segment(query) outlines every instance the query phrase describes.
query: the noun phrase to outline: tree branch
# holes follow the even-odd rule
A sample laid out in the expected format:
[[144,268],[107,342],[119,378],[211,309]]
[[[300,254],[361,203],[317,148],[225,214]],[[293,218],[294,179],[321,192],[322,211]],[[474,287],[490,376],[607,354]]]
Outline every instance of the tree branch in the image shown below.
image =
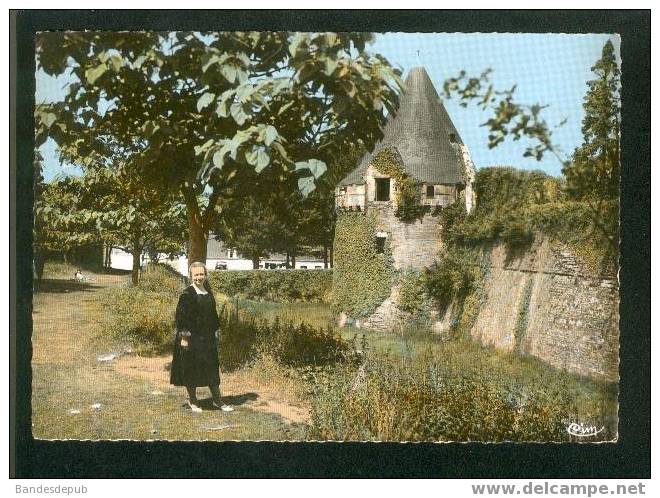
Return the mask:
[[214,187],[209,198],[209,202],[207,208],[202,216],[203,226],[206,227],[210,224],[213,218],[215,207],[220,196],[219,188]]

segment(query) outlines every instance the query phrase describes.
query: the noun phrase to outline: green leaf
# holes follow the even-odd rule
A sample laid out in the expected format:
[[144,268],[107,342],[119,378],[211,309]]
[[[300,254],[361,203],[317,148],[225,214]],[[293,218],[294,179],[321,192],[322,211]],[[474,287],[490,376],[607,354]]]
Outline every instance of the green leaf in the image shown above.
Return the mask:
[[50,128],[55,122],[57,118],[55,114],[54,113],[46,112],[39,112],[37,113],[39,120],[46,128]]
[[94,68],[90,68],[85,71],[85,77],[90,85],[94,85],[95,82],[109,69],[106,63],[102,63]]
[[327,57],[325,61],[325,68],[324,72],[327,76],[331,76],[334,72],[337,67],[338,63],[338,61],[337,60],[330,57]]
[[248,116],[245,112],[243,106],[239,103],[233,103],[230,108],[231,115],[235,121],[239,126],[242,126],[248,118]]
[[278,111],[278,116],[282,114],[283,113],[295,103],[293,102],[295,101],[291,100],[280,108]]
[[222,168],[224,164],[224,157],[225,153],[223,153],[222,148],[220,150],[215,152],[212,159],[214,167],[218,169],[218,170],[222,169]]
[[214,142],[214,139],[210,139],[202,145],[200,146],[196,146],[194,147],[195,155],[199,155],[202,153],[207,151],[211,146]]
[[119,72],[123,66],[124,62],[123,58],[119,55],[117,54],[113,54],[110,58],[109,60],[112,68],[114,72]]
[[255,167],[255,173],[259,173],[270,164],[270,157],[263,149],[259,149],[257,153],[257,163]]
[[236,68],[236,81],[238,81],[241,85],[245,84],[248,80],[249,75],[248,72],[242,69],[238,68]]
[[322,161],[315,159],[310,159],[309,161],[301,162],[296,162],[295,167],[296,171],[303,169],[308,169],[312,174],[314,178],[318,179],[327,169],[326,164]]
[[274,126],[270,125],[268,125],[265,130],[265,135],[264,142],[266,146],[270,146],[279,136],[277,130]]
[[237,70],[236,66],[229,64],[225,64],[220,67],[220,71],[222,75],[226,78],[229,83],[235,83],[237,76]]
[[314,177],[308,177],[298,178],[298,188],[302,195],[305,197],[315,189]]
[[229,56],[227,53],[221,55],[215,54],[208,56],[208,59],[203,63],[202,70],[204,73],[214,64],[222,64],[226,61]]
[[279,153],[282,158],[286,161],[290,162],[290,159],[284,148],[281,143],[275,141],[272,145]]
[[197,104],[197,108],[198,112],[201,112],[201,110],[208,106],[214,99],[215,98],[215,94],[211,92],[206,92],[198,99]]
[[325,34],[325,36],[328,46],[332,47],[333,46],[337,44],[337,34],[332,32],[329,32]]
[[223,92],[218,99],[218,105],[217,103],[216,113],[219,117],[223,117],[225,118],[229,116],[229,104],[233,101],[235,93],[235,89],[231,89]]
[[248,68],[249,67],[251,62],[249,56],[243,52],[238,52],[240,53],[235,54],[235,56],[242,64],[244,68]]
[[236,90],[236,98],[242,103],[248,102],[254,92],[254,87],[251,85],[240,85]]
[[250,165],[255,166],[256,166],[258,159],[257,155],[258,151],[259,150],[255,147],[251,150],[246,152],[245,155],[246,160]]
[[307,34],[301,32],[297,32],[293,37],[289,45],[289,51],[292,57],[295,58],[299,48],[302,43],[306,42]]
[[243,141],[239,136],[235,136],[232,140],[229,141],[222,147],[221,152],[223,153],[223,157],[228,152],[230,153],[230,157],[234,160],[236,160],[237,156],[238,149]]

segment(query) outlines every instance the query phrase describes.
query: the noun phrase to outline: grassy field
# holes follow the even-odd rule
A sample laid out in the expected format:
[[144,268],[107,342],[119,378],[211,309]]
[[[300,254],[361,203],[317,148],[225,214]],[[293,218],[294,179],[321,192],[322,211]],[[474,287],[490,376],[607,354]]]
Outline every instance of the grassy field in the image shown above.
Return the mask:
[[[362,366],[352,363],[318,366],[286,367],[263,353],[239,369],[222,375],[224,400],[237,408],[232,414],[211,409],[208,398],[203,412],[195,415],[186,407],[183,389],[169,386],[169,324],[180,283],[160,274],[147,278],[140,289],[127,288],[128,276],[91,274],[85,283],[72,282],[73,268],[59,264],[47,266],[45,280],[37,286],[34,296],[33,369],[33,432],[36,439],[301,440],[310,438],[398,440],[450,439],[453,433],[477,440],[487,434],[501,434],[462,426],[464,419],[479,428],[481,420],[472,420],[467,412],[481,412],[495,424],[513,423],[527,431],[519,440],[545,440],[544,431],[535,439],[535,430],[552,426],[557,440],[569,440],[557,433],[558,404],[570,408],[571,417],[604,425],[603,441],[617,437],[617,386],[603,385],[550,368],[536,359],[494,351],[463,338],[444,342],[426,330],[412,329],[386,333],[341,328],[340,337],[363,357]],[[319,329],[333,322],[328,304],[255,302],[218,296],[220,302],[239,309],[241,317],[307,323]],[[116,332],[134,320],[165,347],[146,347],[142,351],[134,336]],[[533,418],[517,420],[520,399],[536,399],[539,392],[548,394],[534,407]],[[449,397],[429,413],[423,411],[438,401],[434,389]],[[121,353],[111,361],[98,361],[107,353]],[[131,316],[130,308],[137,299],[139,317]],[[501,439],[507,440],[519,433],[502,431]],[[454,406],[462,411],[457,414],[442,411]],[[205,389],[200,389],[200,400],[209,396]],[[507,412],[510,419],[500,419],[501,412]]]
[[280,320],[291,321],[298,324],[304,322],[318,328],[331,326],[334,322],[329,305],[322,303],[279,303],[259,301],[255,301],[243,299],[234,299],[224,296],[222,300],[237,308],[242,312],[253,316],[257,318],[272,321],[278,316]]

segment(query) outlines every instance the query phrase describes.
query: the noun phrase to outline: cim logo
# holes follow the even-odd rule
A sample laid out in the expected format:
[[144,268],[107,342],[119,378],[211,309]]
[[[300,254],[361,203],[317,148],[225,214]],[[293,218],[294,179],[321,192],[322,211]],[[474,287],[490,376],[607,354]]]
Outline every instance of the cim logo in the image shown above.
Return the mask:
[[605,430],[604,425],[598,428],[594,425],[585,425],[580,422],[571,422],[567,427],[567,431],[570,435],[578,437],[591,437],[596,435]]

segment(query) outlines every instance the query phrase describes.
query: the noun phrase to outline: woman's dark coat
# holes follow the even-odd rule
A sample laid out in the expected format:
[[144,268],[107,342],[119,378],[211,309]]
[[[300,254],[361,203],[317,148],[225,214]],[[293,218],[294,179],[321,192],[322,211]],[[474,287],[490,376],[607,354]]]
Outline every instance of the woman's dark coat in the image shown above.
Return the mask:
[[[219,386],[219,367],[216,332],[219,328],[220,324],[213,295],[210,291],[205,295],[197,293],[192,285],[184,290],[180,296],[176,311],[176,333],[170,379],[172,385],[193,387],[200,386]],[[181,348],[181,337],[188,334],[188,348]]]

